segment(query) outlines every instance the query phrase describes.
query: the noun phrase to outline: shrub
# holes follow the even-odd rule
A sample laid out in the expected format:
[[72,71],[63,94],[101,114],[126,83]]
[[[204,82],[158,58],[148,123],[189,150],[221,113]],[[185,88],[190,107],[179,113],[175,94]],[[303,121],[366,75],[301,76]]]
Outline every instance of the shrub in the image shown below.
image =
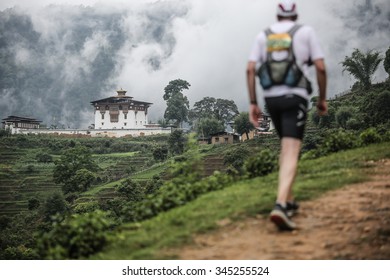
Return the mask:
[[39,162],[45,163],[49,163],[53,162],[53,158],[50,154],[43,152],[41,152],[36,155],[36,160]]
[[251,157],[247,160],[245,161],[244,165],[244,169],[250,178],[258,177],[260,176],[264,176],[272,172],[276,169],[277,165],[277,158],[275,154],[270,151],[272,150],[267,149],[266,150],[262,150],[259,154]]
[[362,122],[357,119],[353,117],[349,119],[346,122],[346,128],[348,129],[357,130],[361,129],[362,124],[360,123]]
[[107,231],[111,228],[112,222],[107,217],[106,213],[98,210],[91,213],[81,214],[75,214],[67,217],[61,221],[61,217],[57,216],[57,220],[53,223],[53,227],[51,231],[44,234],[40,240],[38,245],[41,255],[48,259],[82,259],[100,251],[108,242]]
[[234,167],[239,173],[241,173],[245,160],[251,153],[248,149],[241,146],[239,146],[227,151],[224,155],[224,163],[225,165]]
[[150,218],[160,213],[185,204],[208,192],[218,190],[223,188],[230,184],[234,179],[230,176],[217,171],[212,175],[199,181],[195,175],[192,179],[187,176],[178,177],[166,183],[154,193],[146,196],[146,199],[137,203],[128,203],[124,209],[125,215],[124,219],[128,221],[138,221]]
[[337,131],[331,130],[325,138],[323,145],[322,144],[321,149],[324,149],[324,153],[326,154],[343,150],[351,149],[358,146],[358,143],[357,138],[353,133],[342,130],[335,130]]
[[143,199],[144,197],[144,190],[141,185],[137,182],[133,180],[129,179],[126,179],[126,180],[116,187],[116,191],[121,197],[125,198],[129,201],[139,201]]
[[339,127],[341,127],[345,129],[347,128],[347,124],[349,120],[355,117],[357,109],[355,107],[349,106],[342,106],[337,110],[336,115],[336,121]]
[[40,200],[38,198],[34,197],[33,197],[29,199],[28,202],[28,209],[30,210],[34,210],[39,208],[40,204]]
[[374,143],[377,143],[382,141],[382,139],[381,137],[375,128],[368,128],[360,134],[360,138],[363,144],[366,145]]
[[47,198],[43,208],[44,214],[47,220],[48,220],[53,216],[57,214],[62,214],[66,212],[67,210],[67,204],[61,192],[55,192]]
[[80,203],[76,205],[75,206],[73,209],[74,212],[78,214],[87,213],[92,212],[99,209],[99,205],[97,201],[89,201],[91,202]]
[[165,145],[158,145],[160,146],[156,146],[153,150],[153,158],[157,161],[163,161],[167,159],[168,155],[168,147]]

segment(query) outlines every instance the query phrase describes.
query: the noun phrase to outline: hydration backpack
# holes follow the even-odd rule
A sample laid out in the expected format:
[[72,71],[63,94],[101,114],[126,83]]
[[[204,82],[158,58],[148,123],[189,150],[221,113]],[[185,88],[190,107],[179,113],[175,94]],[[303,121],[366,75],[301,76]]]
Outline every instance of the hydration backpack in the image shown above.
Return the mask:
[[[293,48],[293,37],[296,32],[302,25],[295,25],[286,33],[273,33],[270,28],[266,29],[265,32],[267,39],[267,59],[261,66],[258,71],[257,74],[260,79],[260,83],[263,89],[268,89],[275,85],[286,85],[290,87],[299,87],[307,89],[308,93],[311,94],[312,90],[310,81],[305,77],[302,71],[297,64]],[[281,60],[275,60],[273,56],[273,52],[279,52],[281,51],[287,51],[287,57]]]

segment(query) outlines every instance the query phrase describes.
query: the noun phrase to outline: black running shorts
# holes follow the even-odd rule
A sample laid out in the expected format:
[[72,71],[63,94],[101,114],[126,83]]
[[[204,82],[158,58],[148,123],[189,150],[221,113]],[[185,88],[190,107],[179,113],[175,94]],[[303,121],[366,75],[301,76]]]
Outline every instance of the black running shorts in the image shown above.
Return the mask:
[[308,104],[307,100],[299,96],[292,94],[282,96],[278,97],[271,97],[265,98],[266,105],[271,118],[277,132],[280,138],[286,137],[290,137],[302,140],[307,117],[307,108]]

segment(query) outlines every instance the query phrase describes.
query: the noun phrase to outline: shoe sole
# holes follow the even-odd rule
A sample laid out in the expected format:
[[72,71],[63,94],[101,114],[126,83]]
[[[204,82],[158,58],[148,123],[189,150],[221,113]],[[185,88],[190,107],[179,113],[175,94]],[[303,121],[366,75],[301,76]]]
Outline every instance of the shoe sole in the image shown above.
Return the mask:
[[278,210],[273,210],[270,215],[270,220],[281,230],[292,230],[296,229],[296,224],[291,221],[286,216],[282,211]]

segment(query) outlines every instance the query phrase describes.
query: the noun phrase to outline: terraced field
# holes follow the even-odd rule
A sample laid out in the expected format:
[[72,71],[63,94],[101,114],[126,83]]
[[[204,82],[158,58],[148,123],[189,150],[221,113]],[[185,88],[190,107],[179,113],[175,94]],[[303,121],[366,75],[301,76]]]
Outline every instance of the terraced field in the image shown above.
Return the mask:
[[52,171],[54,167],[54,163],[38,163],[27,155],[33,151],[30,149],[23,149],[1,148],[0,153],[1,162],[0,163],[0,215],[11,215],[28,210],[28,200],[33,197],[36,197],[41,200],[51,193],[61,188],[53,182]]

